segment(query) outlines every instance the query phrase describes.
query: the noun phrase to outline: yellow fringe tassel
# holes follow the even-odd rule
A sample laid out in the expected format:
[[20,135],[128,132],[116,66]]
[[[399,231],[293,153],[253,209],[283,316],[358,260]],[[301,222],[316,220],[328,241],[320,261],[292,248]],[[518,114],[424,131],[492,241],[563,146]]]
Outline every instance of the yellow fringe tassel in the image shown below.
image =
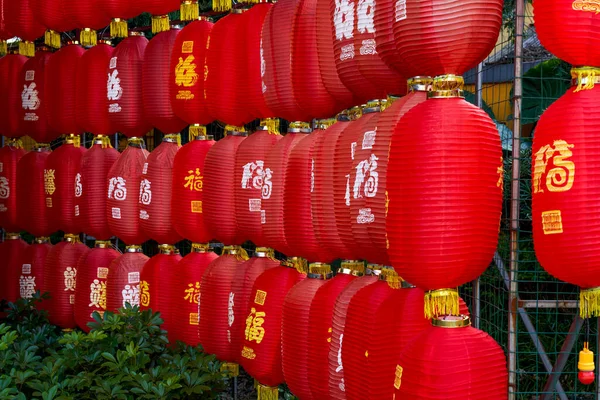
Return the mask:
[[425,294],[425,317],[429,319],[444,315],[459,315],[459,297],[457,289],[437,289],[439,290],[429,291]]
[[79,135],[71,134],[70,134],[65,136],[65,143],[74,145],[74,147],[79,148],[81,145],[81,138]]
[[28,57],[33,57],[35,54],[35,46],[33,42],[26,41],[22,41],[20,42],[19,43],[19,54]]
[[180,8],[180,21],[193,21],[198,19],[199,13],[199,9],[198,2],[194,1],[186,0],[181,3]]
[[595,288],[587,289],[581,289],[580,294],[580,314],[581,318],[588,318],[600,316],[600,286]]
[[102,148],[112,148],[111,138],[107,136],[103,135],[96,135],[93,140],[93,142],[95,142],[100,141],[101,143]]
[[307,260],[299,257],[290,257],[282,264],[284,265],[295,269],[299,272],[304,274],[308,273],[308,265]]
[[164,139],[168,139],[176,141],[176,142],[180,147],[181,145],[181,136],[178,132],[177,134],[166,134],[164,137]]
[[260,400],[278,400],[279,392],[278,387],[270,387],[265,385],[259,384],[257,386],[257,392],[258,394],[257,399]]
[[71,234],[65,234],[64,237],[65,241],[66,241],[72,244],[81,243],[79,235]]
[[155,34],[166,31],[170,30],[170,21],[168,15],[162,15],[158,16],[152,16],[152,33]]
[[315,126],[317,129],[326,130],[337,122],[337,119],[333,118],[329,118],[327,119],[320,119],[316,121]]
[[258,247],[255,249],[255,253],[258,252],[262,252],[266,254],[266,257],[270,259],[270,260],[277,261],[276,256],[275,258],[275,253],[274,249],[265,247]]
[[229,377],[235,377],[239,376],[239,364],[235,363],[228,363],[226,362],[221,365],[220,371],[223,372],[228,372]]
[[206,137],[207,133],[206,126],[197,124],[193,124],[195,125],[190,125],[188,131],[188,141],[190,142],[194,140],[199,136],[203,136]]
[[578,87],[573,91],[576,93],[583,90],[590,90],[594,88],[596,83],[600,81],[600,68],[584,66],[579,68],[571,68],[571,75],[574,81],[575,79]]
[[265,119],[260,120],[260,126],[266,126],[270,134],[280,134],[280,129],[279,131],[280,124],[280,120],[276,118],[272,119],[273,118],[269,118]]
[[3,56],[7,54],[8,52],[8,46],[6,41],[2,40],[0,40],[0,56]]
[[97,43],[97,33],[94,29],[86,28],[80,31],[80,41],[83,46],[88,47],[92,47],[96,45]]
[[341,262],[341,268],[344,269],[348,269],[352,271],[352,275],[359,276],[360,276],[364,275],[365,271],[365,264],[363,261],[351,260],[345,260]]
[[212,0],[212,7],[213,11],[217,11],[220,12],[225,11],[229,11],[231,8],[231,1],[227,0]]
[[128,30],[127,21],[119,18],[116,18],[111,21],[110,26],[110,33],[111,37],[117,37],[126,38],[128,35]]
[[44,40],[45,38],[45,44],[53,48],[58,49],[61,47],[61,42],[59,33],[53,30],[47,30],[45,33]]
[[224,254],[234,255],[237,260],[241,261],[245,261],[249,259],[249,257],[245,249],[244,249],[240,246],[224,246],[222,255],[226,255]]
[[309,264],[309,273],[314,274],[322,275],[326,280],[327,276],[327,275],[331,273],[331,267],[329,264],[319,263],[313,263]]
[[9,138],[7,143],[5,145],[19,149],[25,148],[24,147],[22,140],[19,138]]

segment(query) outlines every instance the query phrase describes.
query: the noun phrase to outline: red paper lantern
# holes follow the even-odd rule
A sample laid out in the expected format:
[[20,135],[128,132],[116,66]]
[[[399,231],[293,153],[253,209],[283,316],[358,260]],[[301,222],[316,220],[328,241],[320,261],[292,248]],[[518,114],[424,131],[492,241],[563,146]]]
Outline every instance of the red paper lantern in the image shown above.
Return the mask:
[[114,133],[109,120],[109,102],[107,98],[107,82],[106,67],[109,63],[113,53],[113,47],[105,43],[100,43],[85,52],[79,60],[75,74],[76,78],[76,98],[77,110],[75,117],[77,124],[79,130],[93,133],[99,135],[108,135]]
[[169,336],[171,342],[181,341],[191,346],[197,346],[200,342],[198,333],[200,292],[202,277],[211,262],[219,257],[213,252],[209,251],[208,245],[202,245],[195,242],[192,246],[192,251],[178,263],[174,272],[170,272],[174,275],[174,280],[169,290],[170,305],[174,323]]
[[442,0],[407,0],[396,5],[395,21],[393,27],[397,56],[402,62],[394,65],[404,77],[427,76],[436,76],[446,74],[460,75],[474,67],[492,51],[497,40],[502,22],[503,0],[471,0],[449,3]]
[[[41,25],[45,26],[48,30],[52,30],[54,34],[58,34],[61,32],[65,32],[73,30],[76,26],[73,13],[72,8],[67,0],[30,0],[34,16]],[[58,38],[58,46],[52,46],[55,47],[60,47],[60,35]]]
[[143,110],[142,81],[142,72],[145,51],[148,41],[145,37],[136,35],[124,39],[115,49],[108,65],[107,72],[108,76],[107,85],[107,92],[109,120],[113,129],[122,133],[129,137],[142,136],[150,130],[152,125],[145,115]]
[[29,133],[21,130],[21,121],[20,117],[21,105],[21,95],[23,88],[19,81],[21,70],[28,58],[20,55],[10,54],[0,58],[0,92],[4,94],[0,98],[0,119],[4,122],[0,128],[0,134],[9,137],[19,137]]
[[17,209],[19,204],[17,194],[17,165],[19,161],[26,153],[20,141],[10,140],[4,147],[0,148],[0,226],[6,232],[19,232],[21,228],[18,222],[18,214]]
[[190,23],[182,29],[176,37],[171,56],[169,81],[171,106],[176,116],[187,123],[204,125],[209,123],[214,119],[208,112],[208,106],[204,97],[205,83],[203,76],[207,51],[207,45],[213,24],[206,20],[199,20]]
[[[8,2],[4,0],[1,1],[0,2],[0,41],[5,41],[12,38],[15,35],[13,35],[7,30],[6,21],[6,15],[4,3]],[[4,44],[4,49],[6,52],[6,44]]]
[[85,147],[80,147],[80,137],[71,135],[66,140],[63,145],[60,146],[49,155],[44,170],[44,179],[46,198],[47,215],[51,227],[55,230],[62,230],[63,232],[76,234],[80,233],[83,229],[75,215],[76,213],[75,206],[78,189],[76,179],[77,174],[80,170],[81,160],[86,151]]
[[110,33],[111,37],[127,37],[128,33],[127,20],[135,17],[143,12],[144,3],[130,1],[128,0],[102,0],[102,6],[103,12],[113,19],[110,25]]
[[434,319],[430,327],[408,345],[400,356],[395,371],[394,385],[396,398],[425,399],[445,399],[483,398],[492,400],[508,398],[508,377],[505,354],[500,346],[486,333],[470,326],[470,320],[467,316],[454,317],[450,316]]
[[43,294],[45,290],[44,271],[46,258],[52,247],[47,237],[39,237],[34,239],[33,243],[21,255],[20,263],[19,292],[20,298],[29,299],[38,291]]
[[48,316],[50,323],[64,329],[72,329],[76,327],[74,315],[75,294],[76,286],[77,268],[79,260],[87,254],[90,250],[88,247],[81,243],[78,236],[67,234],[63,241],[54,246],[50,251],[47,256],[44,269],[44,279],[45,285],[44,290],[50,293],[50,299],[46,300],[41,304],[44,309],[48,311]]
[[266,270],[280,266],[280,262],[274,258],[273,249],[257,247],[253,257],[243,263],[236,271],[233,279],[231,291],[236,311],[241,311],[240,317],[234,319],[231,329],[231,340],[236,362],[241,362],[241,354],[246,327],[244,314],[248,308],[252,289],[257,278]]
[[143,10],[152,14],[152,33],[156,33],[170,30],[170,23],[168,13],[179,10],[180,6],[180,0],[148,0],[143,3]]
[[149,153],[143,147],[143,141],[138,138],[130,138],[127,147],[112,166],[107,176],[108,186],[108,197],[106,205],[106,214],[110,231],[115,235],[128,244],[140,244],[148,239],[141,229],[139,219],[140,212],[139,197],[139,192],[143,169]]
[[236,318],[245,319],[245,311],[239,309],[236,305],[232,290],[233,281],[237,271],[247,259],[245,252],[240,247],[226,246],[223,250],[223,254],[209,265],[202,276],[201,289],[202,294],[200,308],[199,339],[205,352],[215,354],[220,361],[233,361],[237,359],[236,348],[232,343],[232,325]]
[[19,44],[19,50],[20,54],[33,57],[35,50],[34,44],[31,42],[44,35],[45,27],[38,22],[34,17],[33,12],[33,0],[12,1],[4,0],[3,4],[5,12],[5,18],[6,28],[14,35],[26,42]]
[[110,265],[116,258],[120,256],[120,253],[110,248],[111,244],[107,241],[96,241],[95,247],[79,260],[77,268],[74,313],[76,325],[83,330],[89,333],[90,329],[87,324],[94,321],[92,314],[94,312],[99,312],[101,316],[107,308],[107,278],[110,272]]
[[24,155],[17,164],[17,198],[20,199],[18,209],[18,225],[25,230],[36,237],[49,236],[53,231],[50,225],[46,207],[45,180],[44,170],[47,159],[51,152],[48,145],[37,146],[30,152]]
[[115,312],[119,309],[125,307],[127,303],[131,306],[140,306],[140,275],[143,268],[149,258],[143,254],[140,246],[134,245],[126,247],[125,253],[114,260],[109,267],[110,272],[106,281],[107,289],[107,311]]
[[0,243],[0,256],[3,261],[3,275],[0,281],[0,298],[9,302],[16,302],[20,296],[20,279],[22,268],[21,260],[23,256],[29,249],[29,245],[22,239],[18,233],[7,233],[4,242]]
[[208,151],[204,165],[204,197],[202,205],[206,225],[213,238],[227,244],[237,244],[239,241],[236,222],[235,205],[235,188],[237,183],[235,179],[235,155],[239,146],[245,139],[245,132],[233,127],[226,127],[226,138],[219,141]]
[[304,279],[306,275],[293,268],[281,266],[267,270],[258,277],[251,292],[249,305],[245,313],[245,327],[241,359],[242,368],[259,382],[258,393],[260,397],[270,391],[277,391],[276,387],[284,381],[282,369],[281,347],[282,339],[281,328],[284,299],[293,286]]
[[111,21],[111,17],[108,15],[103,7],[103,0],[90,0],[86,1],[79,1],[71,2],[69,5],[77,27],[82,28],[80,35],[80,39],[83,46],[91,46],[96,45],[96,30],[99,30],[109,25]]
[[170,30],[157,35],[150,41],[144,54],[144,61],[142,69],[142,78],[143,102],[145,117],[154,127],[167,134],[174,133],[179,133],[188,124],[175,115],[171,102],[169,80],[171,59],[175,43],[179,30]]
[[171,212],[171,200],[173,168],[173,162],[176,154],[180,147],[178,143],[180,135],[166,135],[160,145],[149,155],[141,178],[139,194],[140,218],[140,226],[145,235],[162,244],[173,244],[183,239],[177,233],[172,223]]
[[235,209],[238,234],[238,239],[242,241],[249,240],[258,245],[262,245],[266,243],[264,235],[264,224],[266,220],[266,214],[261,205],[263,188],[268,191],[270,187],[264,185],[265,177],[264,165],[266,157],[282,137],[279,133],[262,125],[256,132],[252,134],[239,145],[235,157],[234,181],[235,185]]
[[392,0],[375,0],[372,4],[374,5],[373,18],[376,46],[376,50],[380,57],[388,66],[393,67],[397,65],[401,65],[403,61],[397,54],[393,27],[393,25],[397,15],[400,19],[405,12],[405,3],[398,3]]
[[308,338],[309,330],[310,306],[317,292],[325,283],[327,278],[331,278],[331,270],[328,264],[314,263],[309,266],[308,279],[301,281],[290,290],[284,299],[281,331],[282,339],[282,360],[283,374],[290,391],[300,398],[305,399],[315,399],[310,388],[308,371],[309,367],[309,343]]

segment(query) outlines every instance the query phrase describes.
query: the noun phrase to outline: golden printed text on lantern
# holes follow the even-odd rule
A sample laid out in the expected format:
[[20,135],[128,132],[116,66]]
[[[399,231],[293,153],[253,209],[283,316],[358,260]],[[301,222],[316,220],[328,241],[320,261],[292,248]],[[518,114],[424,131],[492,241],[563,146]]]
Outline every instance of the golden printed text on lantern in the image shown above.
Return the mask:
[[140,294],[141,300],[141,305],[144,306],[149,306],[150,304],[150,296],[149,283],[146,281],[141,281],[140,284],[140,288],[141,296]]
[[[245,339],[250,342],[253,341],[260,345],[266,332],[265,328],[263,326],[266,315],[266,313],[262,311],[257,311],[256,307],[252,307],[249,315],[246,320]],[[257,290],[254,301],[255,304],[260,305],[264,305],[267,296],[267,292],[261,290]],[[242,357],[249,359],[254,359],[256,356],[253,349],[246,346],[244,346],[242,350]]]
[[[191,54],[184,59],[183,57],[179,57],[179,61],[175,68],[175,82],[177,86],[190,87],[195,86],[198,81],[199,77],[198,73],[196,71],[197,66],[195,62],[195,57]],[[193,100],[195,96],[190,90],[179,90],[176,96],[176,99],[181,100]],[[193,53],[193,41],[184,41],[182,45],[182,53]]]

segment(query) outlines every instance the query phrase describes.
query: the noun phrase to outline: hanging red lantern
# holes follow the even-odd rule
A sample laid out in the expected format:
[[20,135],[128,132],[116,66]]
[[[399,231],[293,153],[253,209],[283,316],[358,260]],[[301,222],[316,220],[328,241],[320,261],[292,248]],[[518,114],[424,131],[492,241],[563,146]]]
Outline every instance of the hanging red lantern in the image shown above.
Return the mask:
[[64,329],[72,329],[76,327],[74,312],[76,282],[78,261],[91,250],[81,242],[78,236],[66,234],[63,241],[54,246],[50,251],[47,256],[44,269],[44,291],[49,292],[50,298],[41,303],[42,308],[48,311],[48,316],[50,323]]
[[20,84],[19,80],[22,67],[28,59],[24,56],[13,54],[9,54],[0,58],[0,92],[4,94],[0,98],[0,120],[4,121],[0,129],[0,134],[4,136],[16,138],[28,133],[22,130],[20,117],[21,105],[22,100],[21,95],[23,88]]
[[3,275],[0,281],[0,299],[15,303],[20,298],[20,279],[22,268],[21,260],[24,253],[28,252],[29,246],[20,236],[18,233],[6,233],[4,242],[0,243],[0,256],[3,261]]
[[235,208],[235,188],[236,184],[235,177],[235,155],[239,146],[245,139],[244,129],[227,126],[225,130],[226,137],[218,142],[208,151],[204,165],[204,195],[202,209],[205,216],[205,222],[213,238],[227,244],[238,244],[239,240],[237,230]]
[[37,145],[32,151],[24,155],[17,164],[17,198],[20,199],[18,207],[18,224],[20,227],[36,237],[49,236],[53,231],[50,225],[46,205],[45,180],[44,170],[47,159],[51,152],[49,145]]
[[4,3],[7,1],[3,0],[0,3],[0,55],[4,56],[8,53],[7,45],[6,41],[14,36],[14,35],[10,33],[7,29],[6,22],[6,15]]
[[405,3],[398,3],[392,0],[377,0],[372,2],[374,6],[373,17],[373,27],[375,35],[376,47],[376,51],[384,62],[391,67],[402,64],[402,59],[397,55],[396,48],[393,26],[396,17],[402,18],[403,13],[405,15]]
[[237,271],[248,258],[246,253],[241,247],[231,246],[225,246],[222,255],[209,265],[202,276],[201,287],[200,321],[198,330],[200,342],[205,352],[213,354],[221,361],[232,361],[237,360],[237,354],[234,353],[232,324],[237,319],[245,319],[245,311],[239,309],[232,294],[232,284]]
[[38,22],[34,17],[34,11],[33,0],[24,0],[20,1],[3,1],[5,13],[5,18],[6,28],[14,35],[18,37],[22,40],[19,44],[19,53],[24,56],[33,57],[35,52],[35,47],[33,42],[38,38],[44,35],[45,27]]
[[73,78],[76,74],[79,62],[85,51],[83,47],[77,44],[70,44],[53,53],[49,60],[45,69],[45,90],[47,102],[46,111],[49,125],[55,131],[61,134],[80,134],[82,132],[76,123],[76,115],[78,112],[79,105],[76,100],[76,94],[79,88],[76,84],[78,82]]
[[76,96],[77,111],[75,115],[76,122],[79,130],[87,132],[91,132],[97,135],[108,135],[114,133],[109,120],[109,102],[107,96],[107,82],[106,67],[109,63],[113,53],[113,47],[109,44],[101,42],[84,53],[79,60],[75,74],[77,91]]
[[79,1],[71,2],[69,6],[77,27],[82,28],[80,31],[80,41],[83,46],[95,46],[97,43],[97,30],[101,29],[109,25],[112,20],[103,7],[103,0],[89,0],[87,1]]
[[201,295],[200,291],[202,278],[210,263],[218,257],[215,253],[209,250],[209,245],[194,243],[193,242],[191,252],[180,261],[178,263],[174,273],[174,281],[169,288],[170,309],[173,314],[173,321],[176,321],[169,333],[170,342],[181,341],[191,346],[196,346],[200,343],[198,331],[199,319],[199,307]]
[[[389,244],[388,255],[398,274],[412,284],[427,290],[426,313],[430,314],[458,314],[458,294],[454,288],[476,278],[487,268],[496,248],[502,204],[503,167],[501,146],[497,129],[494,123],[484,111],[466,102],[458,88],[462,79],[445,78],[434,81],[434,92],[429,100],[416,106],[402,118],[395,131],[390,148],[388,175],[390,183],[402,179],[403,185],[388,185],[389,207],[387,228]],[[421,154],[446,155],[443,157],[416,157],[417,151]],[[462,132],[459,141],[450,132]],[[478,165],[477,170],[473,172],[472,165]],[[455,90],[437,90],[451,87]],[[447,153],[447,148],[452,148],[453,152]],[[436,202],[425,201],[434,198]]]
[[175,115],[171,102],[170,92],[169,77],[171,72],[170,65],[176,39],[180,31],[175,29],[164,32],[155,36],[148,45],[144,54],[144,61],[142,69],[142,80],[143,102],[145,118],[149,122],[160,131],[166,134],[179,133],[188,124]]
[[118,131],[129,137],[142,136],[150,130],[152,125],[145,115],[143,110],[142,81],[142,73],[145,51],[149,41],[143,36],[137,35],[133,34],[119,43],[110,59],[107,70],[108,77],[107,84],[107,92],[109,120],[112,125],[113,130]]
[[238,234],[238,239],[242,241],[249,240],[258,245],[264,245],[266,241],[264,235],[265,212],[262,208],[261,203],[263,189],[270,190],[268,186],[264,187],[265,178],[264,165],[266,157],[282,137],[276,129],[268,126],[272,121],[266,121],[264,125],[259,127],[257,131],[252,134],[239,145],[235,157],[235,171],[234,175],[235,189],[235,209]]
[[446,399],[483,398],[493,400],[507,399],[508,393],[508,375],[504,351],[488,334],[470,326],[469,316],[448,316],[434,319],[431,326],[409,344],[401,354],[395,369],[394,385],[396,398],[425,399]]
[[106,305],[108,311],[115,312],[129,304],[131,306],[140,306],[140,275],[143,268],[149,258],[143,254],[140,246],[134,245],[126,246],[125,253],[121,255],[112,262],[109,267],[110,272],[106,281],[107,293]]
[[67,32],[76,28],[76,24],[74,19],[74,15],[70,6],[67,0],[30,0],[33,11],[34,18],[47,29],[45,36],[45,44],[55,48],[61,48],[61,43],[60,32]]
[[143,12],[143,8],[144,3],[134,2],[127,0],[102,0],[102,6],[103,12],[113,19],[110,24],[110,37],[127,37],[128,31],[127,20],[135,17]]
[[45,290],[44,271],[46,258],[52,247],[48,237],[37,237],[33,242],[21,256],[19,263],[20,268],[19,273],[20,275],[18,279],[19,285],[19,294],[21,298],[30,299],[38,291],[43,294]]
[[7,142],[4,147],[0,148],[0,227],[6,232],[17,232],[22,230],[18,220],[18,213],[17,209],[19,205],[17,194],[17,166],[19,161],[26,153],[21,142],[13,139]]
[[155,34],[160,32],[169,31],[170,27],[169,13],[179,10],[180,6],[180,0],[150,0],[143,3],[144,11],[151,13],[152,15],[151,31]]
[[180,139],[178,135],[166,135],[163,139],[161,144],[150,153],[145,164],[139,188],[140,226],[145,235],[162,244],[173,244],[180,241],[182,237],[178,235],[172,223],[171,210],[171,200],[173,168],[173,162],[176,154],[180,147],[179,143]]
[[94,321],[91,313],[98,312],[102,316],[107,308],[107,278],[110,272],[110,265],[116,258],[120,256],[120,253],[112,249],[110,241],[101,241],[97,240],[93,249],[80,259],[77,265],[77,269],[74,312],[75,321],[78,327],[88,333],[90,329],[87,324]]
[[106,205],[106,214],[110,231],[127,244],[141,244],[148,239],[141,229],[139,219],[140,212],[139,197],[139,192],[144,166],[149,153],[145,150],[143,140],[138,138],[129,138],[127,147],[112,166],[107,176],[108,186],[108,197]]
[[44,171],[44,185],[46,196],[47,215],[51,227],[55,230],[61,230],[68,233],[78,234],[83,230],[75,216],[76,212],[75,208],[76,196],[81,189],[77,186],[76,177],[80,170],[81,160],[86,151],[85,147],[80,146],[80,136],[69,135],[65,142],[50,154],[47,159]]
[[[397,58],[401,62],[393,65],[404,77],[427,76],[437,76],[445,74],[461,75],[469,69],[474,67],[492,51],[496,43],[502,23],[503,0],[469,0],[451,3],[441,0],[407,0],[396,4],[395,21],[393,25]],[[440,26],[448,26],[450,29],[440,29]]]
[[291,392],[299,398],[306,399],[315,399],[310,388],[308,372],[309,368],[309,343],[308,338],[309,330],[310,306],[318,290],[325,284],[326,280],[332,277],[330,265],[320,263],[312,263],[309,267],[308,279],[301,281],[290,290],[286,296],[283,305],[282,323],[281,327],[282,345],[281,349],[283,373],[286,382]]

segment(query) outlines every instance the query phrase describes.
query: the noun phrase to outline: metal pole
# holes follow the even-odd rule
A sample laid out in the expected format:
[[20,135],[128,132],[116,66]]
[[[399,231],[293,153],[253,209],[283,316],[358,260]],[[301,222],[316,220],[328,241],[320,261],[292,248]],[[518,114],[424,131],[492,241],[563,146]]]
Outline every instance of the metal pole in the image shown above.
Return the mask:
[[[475,328],[480,328],[481,308],[481,291],[480,276],[477,279],[473,281],[473,324]],[[476,104],[478,108],[483,108],[482,90],[482,84],[483,78],[482,73],[483,67],[483,63],[479,63],[477,67],[476,79],[475,84],[476,88],[475,93]]]

